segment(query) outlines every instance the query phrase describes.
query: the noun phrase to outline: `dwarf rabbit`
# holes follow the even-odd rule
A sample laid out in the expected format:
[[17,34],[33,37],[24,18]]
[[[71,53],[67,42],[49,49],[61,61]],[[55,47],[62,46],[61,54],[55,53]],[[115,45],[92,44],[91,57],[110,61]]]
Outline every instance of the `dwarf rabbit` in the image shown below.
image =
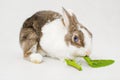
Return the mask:
[[60,59],[61,60],[66,58],[70,59],[74,59],[76,57],[81,56],[85,56],[90,54],[91,53],[92,35],[90,31],[85,27],[81,24],[79,23],[74,13],[70,12],[63,8],[63,13],[62,15],[59,13],[52,11],[47,10],[45,11],[40,11],[36,13],[25,21],[21,30],[20,35],[20,44],[24,54],[24,58],[34,63],[38,63],[42,62],[43,56],[48,56]]

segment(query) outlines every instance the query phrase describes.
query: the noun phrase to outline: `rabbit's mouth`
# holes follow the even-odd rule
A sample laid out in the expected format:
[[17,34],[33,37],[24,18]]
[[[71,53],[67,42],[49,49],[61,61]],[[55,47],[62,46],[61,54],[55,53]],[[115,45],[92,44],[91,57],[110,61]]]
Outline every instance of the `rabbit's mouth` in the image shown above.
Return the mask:
[[89,56],[91,54],[91,50],[86,50],[85,48],[81,48],[77,50],[73,53],[74,58],[75,57],[80,57]]

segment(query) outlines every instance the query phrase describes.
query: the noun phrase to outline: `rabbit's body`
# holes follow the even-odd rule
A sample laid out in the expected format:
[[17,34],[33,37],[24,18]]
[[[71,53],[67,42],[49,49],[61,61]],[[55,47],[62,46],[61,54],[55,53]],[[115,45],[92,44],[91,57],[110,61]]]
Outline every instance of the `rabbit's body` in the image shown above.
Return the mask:
[[73,15],[68,14],[68,13],[64,8],[64,12],[65,16],[63,15],[62,17],[60,14],[53,11],[42,11],[37,13],[30,18],[26,20],[24,24],[22,30],[21,28],[20,39],[21,46],[23,49],[24,53],[24,57],[33,62],[37,62],[37,63],[41,62],[42,56],[46,55],[52,57],[60,59],[64,59],[67,58],[72,59],[76,57],[77,56],[84,56],[89,54],[91,49],[91,38],[92,36],[90,32],[84,27],[81,24],[77,23],[76,17]]

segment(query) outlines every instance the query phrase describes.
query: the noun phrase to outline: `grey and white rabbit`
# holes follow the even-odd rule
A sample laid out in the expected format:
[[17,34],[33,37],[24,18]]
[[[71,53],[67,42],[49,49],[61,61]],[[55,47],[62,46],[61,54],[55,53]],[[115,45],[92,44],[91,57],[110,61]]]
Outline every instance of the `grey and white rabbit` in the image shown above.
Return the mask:
[[21,30],[20,35],[20,43],[23,50],[24,56],[24,58],[34,63],[38,63],[42,62],[43,56],[48,56],[60,59],[61,60],[63,60],[67,58],[69,59],[73,59],[76,57],[81,56],[85,56],[90,54],[91,53],[92,35],[90,31],[85,27],[81,24],[79,23],[74,13],[70,12],[63,8],[63,13],[62,15],[59,13],[52,11],[47,10],[45,11],[40,11],[36,13],[25,21]]

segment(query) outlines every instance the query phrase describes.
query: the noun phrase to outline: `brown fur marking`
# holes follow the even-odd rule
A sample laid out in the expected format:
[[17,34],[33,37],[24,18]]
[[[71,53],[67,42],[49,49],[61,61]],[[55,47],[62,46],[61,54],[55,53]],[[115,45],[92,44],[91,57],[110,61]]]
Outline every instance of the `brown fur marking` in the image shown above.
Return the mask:
[[[71,44],[79,48],[82,47],[84,47],[85,43],[84,45],[84,36],[82,31],[78,30],[77,25],[78,27],[78,22],[76,17],[73,13],[72,17],[64,8],[64,10],[69,20],[70,25],[69,23],[68,30],[69,28],[68,32],[65,37],[65,42],[66,40],[67,45],[70,44]],[[73,37],[77,36],[78,40],[76,43],[73,38],[75,38]]]

